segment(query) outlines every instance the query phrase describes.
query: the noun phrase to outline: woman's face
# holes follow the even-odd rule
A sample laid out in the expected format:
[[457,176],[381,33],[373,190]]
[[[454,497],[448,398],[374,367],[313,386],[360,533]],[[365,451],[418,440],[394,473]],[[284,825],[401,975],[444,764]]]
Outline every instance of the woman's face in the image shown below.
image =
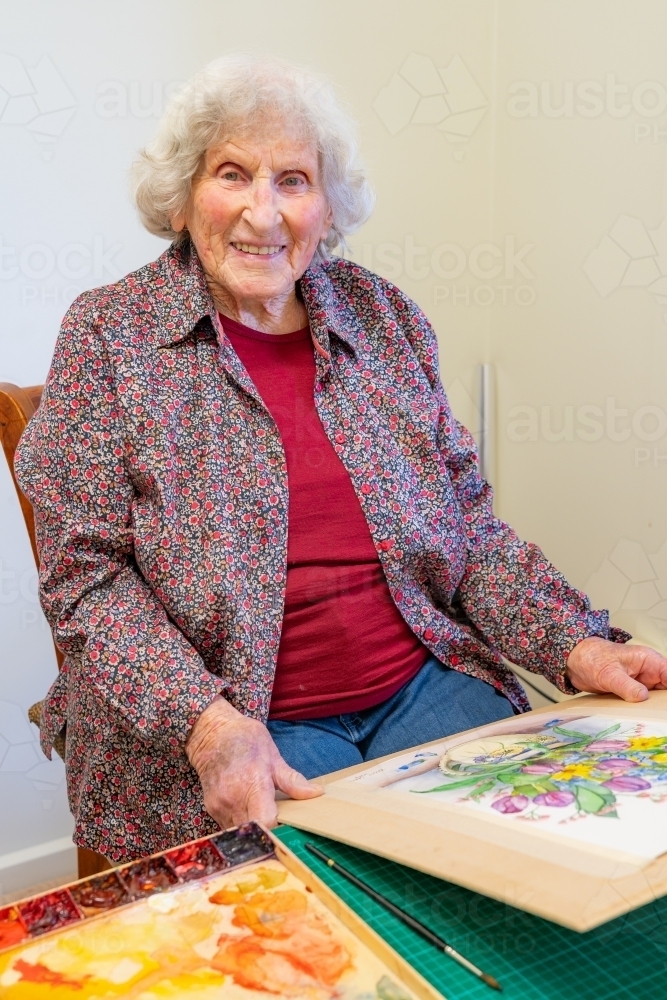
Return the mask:
[[171,219],[175,232],[187,227],[215,295],[217,291],[240,302],[266,302],[293,294],[295,284],[310,263],[320,240],[326,236],[331,226],[332,216],[321,186],[317,152],[310,145],[283,134],[280,138],[237,138],[209,148],[193,181],[190,198],[184,211]]

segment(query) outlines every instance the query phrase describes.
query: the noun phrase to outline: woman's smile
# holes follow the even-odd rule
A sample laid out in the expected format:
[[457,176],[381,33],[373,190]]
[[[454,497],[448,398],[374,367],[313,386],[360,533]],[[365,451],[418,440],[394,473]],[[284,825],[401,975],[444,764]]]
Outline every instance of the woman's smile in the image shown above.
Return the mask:
[[286,245],[258,245],[235,241],[230,244],[233,249],[245,256],[259,256],[271,258],[276,258],[286,249]]

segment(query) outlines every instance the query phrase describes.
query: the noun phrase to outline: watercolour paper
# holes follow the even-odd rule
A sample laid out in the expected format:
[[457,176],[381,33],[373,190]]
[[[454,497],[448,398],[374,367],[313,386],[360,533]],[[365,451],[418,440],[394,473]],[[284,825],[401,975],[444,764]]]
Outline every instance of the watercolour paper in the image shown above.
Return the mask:
[[591,872],[597,863],[615,878],[645,864],[667,851],[667,724],[659,721],[577,715],[573,709],[546,715],[515,718],[402,755],[327,785],[327,794],[354,801],[362,794],[364,803],[375,809],[415,816],[424,822],[463,829],[537,856],[549,857],[549,846],[556,843],[570,847],[574,866]]

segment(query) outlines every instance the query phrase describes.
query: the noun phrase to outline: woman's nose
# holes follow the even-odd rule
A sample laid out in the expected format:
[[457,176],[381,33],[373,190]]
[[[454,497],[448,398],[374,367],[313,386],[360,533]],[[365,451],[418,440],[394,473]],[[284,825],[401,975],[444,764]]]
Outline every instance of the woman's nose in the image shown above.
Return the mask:
[[258,179],[252,184],[248,193],[248,202],[243,214],[244,219],[250,224],[256,233],[271,232],[282,219],[279,209],[277,195],[268,179]]

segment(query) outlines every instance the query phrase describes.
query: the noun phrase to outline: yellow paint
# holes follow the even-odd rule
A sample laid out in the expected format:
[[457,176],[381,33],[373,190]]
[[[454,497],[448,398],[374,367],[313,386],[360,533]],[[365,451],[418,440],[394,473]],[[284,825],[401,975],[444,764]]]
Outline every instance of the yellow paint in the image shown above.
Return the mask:
[[388,971],[305,887],[278,862],[269,860],[235,875],[221,875],[202,883],[182,887],[169,894],[173,905],[168,912],[160,912],[147,900],[0,955],[0,997],[4,1000],[115,1000],[174,1000],[184,997],[200,1000],[248,1000],[269,995],[307,1000],[330,1000],[337,995],[374,994],[375,983]]
[[561,770],[549,776],[551,779],[567,781],[575,777],[580,777],[587,778],[596,767],[593,763],[578,763],[567,765]]

